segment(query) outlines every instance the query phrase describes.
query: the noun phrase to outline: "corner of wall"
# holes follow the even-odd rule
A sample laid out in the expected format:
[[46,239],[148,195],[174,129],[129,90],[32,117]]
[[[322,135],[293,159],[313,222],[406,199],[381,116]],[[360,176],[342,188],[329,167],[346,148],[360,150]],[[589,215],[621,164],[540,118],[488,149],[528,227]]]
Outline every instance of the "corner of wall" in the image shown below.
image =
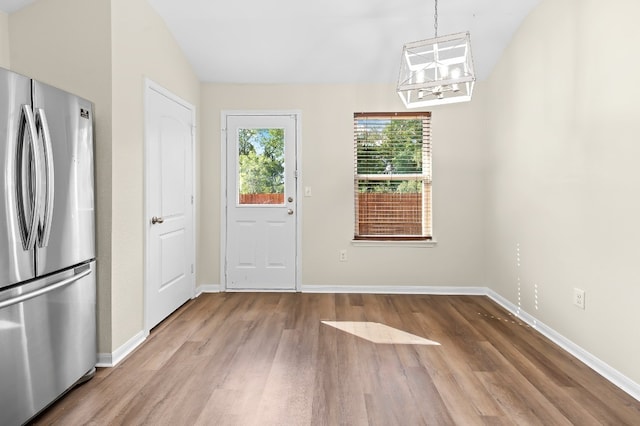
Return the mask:
[[112,349],[120,347],[144,328],[144,290],[145,280],[144,267],[145,231],[142,221],[130,219],[144,216],[145,185],[143,172],[144,168],[144,82],[146,77],[198,108],[200,82],[168,28],[146,0],[110,0],[111,63],[112,133],[111,195],[111,253],[112,257],[111,274]]
[[10,68],[10,47],[9,28],[9,24],[8,15],[4,12],[0,11],[0,67],[5,68]]
[[[89,2],[82,0],[49,0],[34,3],[9,15],[5,27],[0,14],[0,62],[3,58],[3,33],[11,40],[9,55],[12,70],[76,94],[93,102],[95,109],[95,143],[97,199],[96,203],[98,276],[98,351],[107,352],[112,349],[111,251],[112,159],[112,93],[110,10],[110,0],[97,0]],[[32,28],[39,28],[35,33]]]
[[[633,20],[640,12],[640,3],[621,1],[615,9],[596,2],[542,0],[525,20],[487,82],[490,95],[486,99],[487,120],[486,219],[487,234],[485,240],[488,287],[520,309],[534,313],[538,319],[636,382],[640,382],[640,368],[636,361],[640,352],[640,341],[619,337],[634,335],[640,313],[634,305],[640,294],[637,282],[640,230],[638,226],[640,178],[636,160],[640,154],[640,147],[635,141],[640,129],[635,101],[640,94],[640,88],[629,84],[640,64],[638,57],[628,55],[640,33]],[[571,299],[576,287],[586,290],[587,309],[576,308]],[[606,91],[590,91],[583,88],[599,87],[604,80],[608,82]],[[606,22],[617,22],[612,28]]]

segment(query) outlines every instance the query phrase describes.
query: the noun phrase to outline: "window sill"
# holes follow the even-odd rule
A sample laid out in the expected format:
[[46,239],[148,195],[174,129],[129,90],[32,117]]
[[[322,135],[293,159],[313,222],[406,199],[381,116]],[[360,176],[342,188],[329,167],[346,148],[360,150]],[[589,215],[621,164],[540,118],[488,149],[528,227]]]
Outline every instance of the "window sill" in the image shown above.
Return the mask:
[[433,240],[406,240],[402,241],[384,240],[370,240],[360,239],[358,240],[352,240],[351,243],[353,246],[372,247],[411,247],[428,248],[432,248],[437,246],[437,241]]

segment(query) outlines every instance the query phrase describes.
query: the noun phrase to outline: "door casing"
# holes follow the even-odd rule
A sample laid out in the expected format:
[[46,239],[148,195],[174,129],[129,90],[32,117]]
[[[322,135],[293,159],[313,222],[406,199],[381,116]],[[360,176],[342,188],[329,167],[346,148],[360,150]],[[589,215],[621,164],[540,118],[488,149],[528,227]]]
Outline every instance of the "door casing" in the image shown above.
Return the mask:
[[[295,117],[295,126],[296,140],[295,144],[296,167],[295,174],[296,196],[294,201],[296,214],[295,216],[296,226],[295,291],[301,292],[301,250],[302,228],[302,162],[301,147],[302,143],[301,134],[302,113],[298,110],[222,110],[221,115],[221,152],[220,169],[221,175],[220,218],[220,279],[222,292],[227,290],[227,211],[228,195],[226,190],[228,181],[227,164],[227,132],[226,125],[228,116],[262,116],[287,115]],[[241,293],[242,290],[232,289]]]
[[145,77],[144,84],[145,135],[144,140],[144,165],[145,169],[144,180],[145,201],[143,222],[145,231],[144,280],[144,329],[145,335],[149,335],[151,327],[149,317],[149,299],[148,295],[150,284],[148,281],[150,264],[149,254],[150,252],[150,239],[148,233],[146,224],[154,213],[150,207],[149,188],[151,184],[148,172],[150,168],[148,151],[150,148],[146,136],[148,123],[147,122],[146,114],[148,98],[147,94],[151,90],[159,93],[189,110],[191,114],[192,131],[191,132],[191,157],[190,161],[192,177],[191,181],[193,198],[191,212],[192,229],[190,246],[192,251],[189,254],[193,267],[192,276],[193,274],[191,297],[195,296],[195,280],[197,268],[196,261],[196,237],[197,233],[196,210],[197,205],[195,196],[196,192],[195,143],[195,132],[196,114],[195,107],[188,102],[151,80]]

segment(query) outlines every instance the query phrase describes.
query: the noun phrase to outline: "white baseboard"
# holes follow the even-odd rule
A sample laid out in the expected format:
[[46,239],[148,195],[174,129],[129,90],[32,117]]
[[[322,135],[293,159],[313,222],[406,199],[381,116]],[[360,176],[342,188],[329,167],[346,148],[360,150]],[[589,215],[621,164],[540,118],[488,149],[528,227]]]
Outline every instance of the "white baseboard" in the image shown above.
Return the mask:
[[[640,401],[640,385],[557,332],[515,305],[505,298],[487,287],[475,286],[460,287],[450,286],[337,286],[315,285],[301,285],[301,291],[305,293],[348,293],[371,294],[418,294],[441,295],[482,295],[488,297],[536,330],[595,371],[635,399]],[[143,330],[111,354],[107,353],[98,354],[98,367],[112,367],[117,364],[136,348],[143,343],[147,336]],[[217,293],[223,291],[221,285],[200,285],[196,290],[196,297],[203,293]]]
[[148,334],[143,331],[142,330],[130,339],[123,345],[111,353],[98,353],[98,361],[95,367],[114,367],[144,342]]
[[218,293],[222,291],[222,286],[219,284],[201,284],[203,285],[199,285],[196,289],[196,293],[194,297],[195,298],[199,296],[200,294],[205,293]]
[[440,286],[339,286],[303,285],[301,291],[311,293],[350,293],[373,294],[419,294],[442,295],[485,295],[536,330],[609,381],[640,402],[640,385],[632,380],[576,344],[512,303],[494,291],[486,287],[462,287]]
[[640,385],[636,383],[609,365],[543,323],[538,320],[497,293],[490,289],[486,289],[486,295],[501,306],[506,309],[566,351],[578,359],[605,378],[640,402]]
[[345,293],[368,294],[411,294],[456,295],[486,295],[486,288],[482,287],[469,287],[441,286],[337,286],[315,285],[301,285],[301,291],[305,293]]

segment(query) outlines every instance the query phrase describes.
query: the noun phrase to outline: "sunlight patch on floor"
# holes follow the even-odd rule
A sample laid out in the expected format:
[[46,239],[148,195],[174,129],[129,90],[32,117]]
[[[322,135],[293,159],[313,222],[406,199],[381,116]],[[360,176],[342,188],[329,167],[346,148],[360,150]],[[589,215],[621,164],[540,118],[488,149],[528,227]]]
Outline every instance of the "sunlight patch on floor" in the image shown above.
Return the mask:
[[372,322],[333,321],[320,321],[324,324],[338,329],[377,344],[399,344],[422,345],[440,345],[438,342],[432,341],[380,323]]

